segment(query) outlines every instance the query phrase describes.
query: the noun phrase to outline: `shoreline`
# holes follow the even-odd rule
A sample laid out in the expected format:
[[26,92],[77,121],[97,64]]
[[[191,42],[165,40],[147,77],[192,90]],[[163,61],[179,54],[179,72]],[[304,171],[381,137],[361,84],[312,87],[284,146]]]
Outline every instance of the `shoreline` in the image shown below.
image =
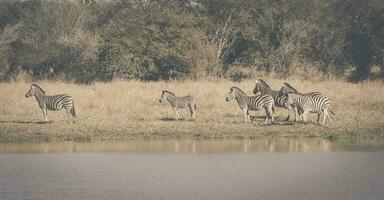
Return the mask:
[[384,139],[384,127],[380,126],[363,129],[347,130],[349,129],[331,129],[328,127],[323,127],[319,129],[312,124],[308,125],[299,124],[298,126],[310,126],[309,128],[301,130],[298,130],[294,128],[287,130],[287,132],[276,131],[258,132],[249,132],[245,131],[231,132],[225,131],[219,132],[216,130],[212,131],[196,131],[192,130],[186,131],[182,131],[158,132],[154,131],[150,132],[142,132],[138,131],[126,132],[122,130],[114,132],[110,132],[102,129],[92,133],[68,133],[70,132],[55,133],[47,131],[43,131],[23,133],[19,132],[6,132],[4,129],[0,131],[0,143],[19,143],[50,142],[54,141],[57,142],[66,141],[87,142],[110,141],[132,141],[155,140],[182,140],[186,139],[199,140],[229,140],[233,139],[238,140],[248,139],[281,138],[320,138],[334,140],[341,140],[380,139]]

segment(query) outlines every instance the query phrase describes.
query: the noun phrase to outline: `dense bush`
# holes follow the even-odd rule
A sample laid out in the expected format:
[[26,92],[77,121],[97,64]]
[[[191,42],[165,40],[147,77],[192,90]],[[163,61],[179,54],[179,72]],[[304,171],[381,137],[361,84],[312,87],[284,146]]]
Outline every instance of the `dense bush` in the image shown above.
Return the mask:
[[5,81],[16,79],[22,74],[27,75],[34,79],[61,79],[72,80],[79,83],[89,83],[95,80],[108,81],[115,79],[163,80],[184,79],[198,79],[212,77],[226,77],[237,81],[255,76],[251,74],[269,73],[282,77],[286,77],[294,75],[306,78],[310,75],[355,80],[363,80],[370,77],[371,67],[376,65],[382,71],[377,74],[382,78],[384,67],[384,0],[246,0],[242,1],[228,0],[113,0],[109,1],[59,0],[55,1],[43,0],[1,0],[0,5],[0,80]]

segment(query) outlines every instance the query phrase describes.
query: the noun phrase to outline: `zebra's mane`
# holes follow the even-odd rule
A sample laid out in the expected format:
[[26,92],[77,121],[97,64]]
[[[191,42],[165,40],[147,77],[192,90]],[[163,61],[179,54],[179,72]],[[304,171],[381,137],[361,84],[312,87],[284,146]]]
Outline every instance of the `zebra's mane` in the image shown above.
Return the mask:
[[285,87],[290,90],[292,90],[289,92],[293,92],[297,93],[298,91],[288,83],[286,82],[284,82],[283,85]]
[[234,86],[232,86],[231,89],[235,89],[242,93],[242,94],[246,95],[247,94],[238,87]]
[[175,94],[169,91],[165,90],[162,91],[163,94],[166,93],[170,94],[174,96],[177,96]]
[[265,87],[269,88],[270,89],[271,89],[269,85],[263,80],[262,79],[258,79],[258,83],[259,83]]
[[36,84],[32,84],[32,86],[36,87],[38,89],[44,94],[45,94],[45,92],[41,87]]

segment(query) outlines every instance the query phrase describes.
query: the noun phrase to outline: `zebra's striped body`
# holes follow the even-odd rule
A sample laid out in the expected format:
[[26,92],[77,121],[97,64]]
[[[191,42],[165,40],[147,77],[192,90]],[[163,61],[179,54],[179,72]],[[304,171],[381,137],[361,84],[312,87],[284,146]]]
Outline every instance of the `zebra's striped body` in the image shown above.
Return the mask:
[[257,82],[256,83],[253,93],[256,94],[259,92],[263,95],[268,94],[270,94],[273,98],[275,107],[285,107],[286,96],[280,95],[279,91],[273,90],[270,87],[264,80],[260,79],[255,81]]
[[174,93],[164,90],[163,90],[160,98],[159,101],[161,103],[166,100],[169,102],[173,109],[175,113],[175,117],[177,121],[180,117],[178,113],[178,109],[180,108],[184,108],[189,107],[191,116],[194,120],[195,118],[195,113],[197,109],[196,102],[196,101],[193,97],[189,95],[181,97],[177,97]]
[[329,121],[332,122],[328,112],[329,111],[333,114],[334,114],[330,108],[331,102],[327,97],[321,95],[309,96],[299,93],[285,93],[285,94],[287,98],[287,104],[288,104],[294,108],[295,108],[295,121],[297,118],[297,114],[299,114],[303,119],[305,123],[307,121],[305,116],[309,113],[318,113],[318,114],[323,116],[321,124],[325,124],[325,120],[328,116]]
[[[264,81],[264,80],[260,79],[256,81],[255,89],[254,87],[253,93],[256,94],[259,92],[262,94],[269,94],[273,97],[274,101],[274,106],[277,107],[284,108],[288,110],[288,117],[284,120],[288,121],[289,120],[291,115],[291,111],[290,107],[286,102],[286,96],[281,94],[280,91],[272,90],[268,84]],[[287,83],[283,83],[285,84],[285,88],[287,92],[297,92],[297,90]],[[317,92],[310,92],[303,95],[310,97],[321,95],[321,93]]]
[[35,96],[36,99],[43,113],[44,117],[44,121],[48,121],[47,112],[47,110],[57,111],[63,109],[63,107],[66,111],[68,115],[73,121],[73,123],[76,116],[74,105],[74,99],[72,96],[65,94],[56,95],[50,96],[46,95],[44,90],[39,86],[36,84],[32,84],[29,90],[25,95],[25,97],[29,98],[27,97]]
[[[280,91],[279,90],[279,95],[286,97],[285,93],[300,93],[288,83],[284,82]],[[297,108],[296,104],[292,104],[286,103],[285,107],[288,109],[289,113],[290,113],[291,108],[295,113],[295,120],[293,121],[297,121],[296,113],[297,114],[302,115],[302,110]],[[307,97],[314,97],[321,96],[323,95],[319,92],[308,92],[310,93],[301,94]],[[319,122],[320,121],[321,113],[318,113],[317,122]],[[289,115],[287,119],[288,121],[289,119]]]
[[231,87],[229,92],[226,98],[226,102],[232,99],[236,99],[237,103],[238,103],[240,108],[244,113],[245,123],[250,122],[252,122],[250,120],[249,111],[256,111],[261,109],[264,108],[266,113],[266,117],[265,121],[266,123],[268,122],[268,118],[271,118],[272,123],[273,122],[274,122],[273,110],[272,112],[274,102],[273,97],[269,94],[260,95],[252,96],[247,96],[240,88],[236,87]]

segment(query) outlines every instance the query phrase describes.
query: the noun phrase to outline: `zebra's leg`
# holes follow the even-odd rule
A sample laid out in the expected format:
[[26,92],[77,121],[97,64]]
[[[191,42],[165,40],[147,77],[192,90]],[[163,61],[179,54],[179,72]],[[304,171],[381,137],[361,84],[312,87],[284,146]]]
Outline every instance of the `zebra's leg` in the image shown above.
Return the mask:
[[327,116],[329,120],[330,123],[332,123],[332,121],[328,112],[328,108],[327,110]]
[[44,122],[48,122],[47,112],[47,108],[42,108],[42,110],[44,118]]
[[317,123],[320,123],[320,120],[322,116],[320,116],[324,113],[320,112],[319,112],[317,116]]
[[[272,112],[270,112],[270,115],[272,123],[274,123],[274,113]],[[289,116],[288,115],[288,117],[289,117]]]
[[265,107],[266,116],[265,121],[265,123],[268,123],[268,119],[271,118],[272,123],[274,123],[273,111],[272,110],[270,107]]
[[249,122],[248,121],[248,113],[247,115],[248,111],[247,109],[243,109],[244,117],[245,123]]
[[178,115],[177,108],[176,107],[172,107],[175,113],[175,118],[178,122],[179,118],[179,113]]
[[68,124],[71,120],[74,124],[74,117],[71,113],[71,107],[66,107],[65,109],[67,114],[69,118]]
[[290,114],[290,109],[288,107],[288,115],[286,119],[285,120],[285,121],[289,121],[291,113]]
[[285,121],[289,121],[291,114],[291,108],[290,110],[291,106],[287,106],[289,107],[285,107],[288,111],[288,115],[286,119],[285,120]]
[[299,121],[297,119],[298,113],[299,115],[298,111],[297,106],[292,106],[292,108],[294,112],[294,119],[295,117],[294,122],[295,122]]
[[192,119],[195,120],[196,119],[195,116],[195,110],[193,109],[193,105],[189,105],[189,107]]
[[332,122],[332,120],[331,120],[327,109],[324,109],[323,114],[323,119],[322,124],[323,126],[327,117],[328,117],[329,121]]
[[306,117],[308,112],[304,111],[302,114],[302,117],[305,124],[307,124],[307,117]]
[[324,125],[327,114],[326,113],[326,109],[325,108],[322,112],[322,114],[323,112],[322,117],[323,115],[321,125]]
[[264,107],[266,115],[265,119],[265,123],[268,123],[268,119],[270,115],[270,112],[268,108],[266,107]]
[[249,110],[248,109],[247,112],[247,116],[248,122],[252,123],[251,122]]

